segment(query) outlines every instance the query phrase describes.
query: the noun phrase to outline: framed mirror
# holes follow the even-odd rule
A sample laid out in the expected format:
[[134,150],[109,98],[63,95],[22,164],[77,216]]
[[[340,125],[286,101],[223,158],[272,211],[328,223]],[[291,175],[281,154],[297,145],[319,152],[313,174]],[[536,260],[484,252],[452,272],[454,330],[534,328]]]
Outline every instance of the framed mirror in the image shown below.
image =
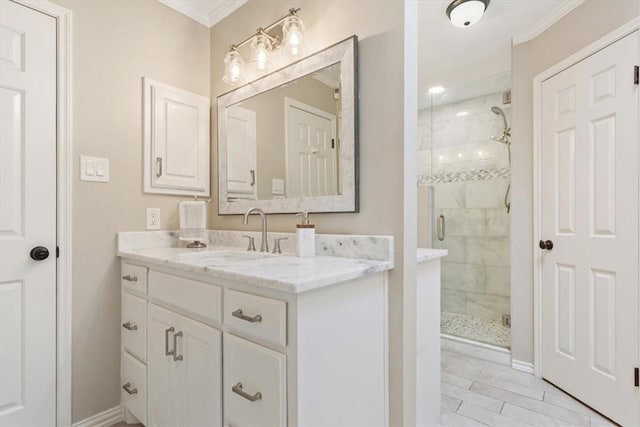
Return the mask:
[[219,214],[242,214],[250,207],[256,206],[268,213],[327,212],[358,212],[358,128],[357,37],[353,36],[345,40],[217,98],[218,128],[218,170]]

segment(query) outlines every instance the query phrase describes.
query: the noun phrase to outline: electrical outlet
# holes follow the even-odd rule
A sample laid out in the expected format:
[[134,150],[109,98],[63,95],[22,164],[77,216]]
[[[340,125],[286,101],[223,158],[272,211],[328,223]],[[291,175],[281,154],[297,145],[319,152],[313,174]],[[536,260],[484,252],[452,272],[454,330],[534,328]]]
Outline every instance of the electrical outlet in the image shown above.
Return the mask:
[[156,230],[160,229],[160,208],[146,208],[146,230]]

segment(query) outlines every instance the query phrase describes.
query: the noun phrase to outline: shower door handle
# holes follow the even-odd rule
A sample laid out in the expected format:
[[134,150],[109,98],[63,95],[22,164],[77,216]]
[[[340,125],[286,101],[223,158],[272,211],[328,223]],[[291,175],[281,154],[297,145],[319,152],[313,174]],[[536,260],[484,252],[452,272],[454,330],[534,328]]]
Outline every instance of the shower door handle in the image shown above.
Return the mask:
[[444,241],[445,237],[445,219],[444,215],[440,214],[438,217],[437,222],[437,237],[439,241]]

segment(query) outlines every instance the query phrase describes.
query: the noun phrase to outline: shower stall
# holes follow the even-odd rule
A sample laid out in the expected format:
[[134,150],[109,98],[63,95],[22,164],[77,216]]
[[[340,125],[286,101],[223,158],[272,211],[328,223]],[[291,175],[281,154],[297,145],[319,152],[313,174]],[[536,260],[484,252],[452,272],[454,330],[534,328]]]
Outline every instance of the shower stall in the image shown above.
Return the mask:
[[[426,205],[421,207],[419,214],[431,222],[429,239],[432,247],[447,249],[450,254],[443,259],[441,274],[441,333],[446,337],[453,337],[510,349],[510,151],[511,137],[510,133],[511,111],[507,87],[498,90],[500,81],[510,83],[510,74],[493,77],[492,84],[476,83],[431,97],[429,106],[419,111],[419,168],[418,184],[428,195]],[[479,94],[486,87],[492,87],[496,92]]]

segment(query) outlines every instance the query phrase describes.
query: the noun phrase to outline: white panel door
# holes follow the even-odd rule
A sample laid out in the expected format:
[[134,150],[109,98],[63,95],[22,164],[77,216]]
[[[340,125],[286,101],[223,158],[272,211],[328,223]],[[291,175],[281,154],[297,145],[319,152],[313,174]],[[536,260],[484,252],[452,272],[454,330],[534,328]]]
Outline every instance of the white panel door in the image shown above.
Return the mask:
[[256,165],[257,161],[256,112],[235,105],[225,110],[226,118],[227,145],[227,185],[228,197],[234,198],[251,199],[257,199]]
[[[56,20],[51,17],[10,1],[0,1],[0,426],[13,426],[55,425],[56,419]],[[49,257],[38,262],[30,257],[30,251],[38,245],[49,251]]]
[[640,425],[640,391],[634,385],[634,368],[638,366],[639,351],[638,196],[639,153],[638,148],[638,86],[633,83],[633,68],[638,62],[639,36],[635,32],[544,82],[542,86],[542,239],[553,242],[553,249],[542,249],[542,376],[622,425]]
[[286,193],[288,198],[338,195],[338,172],[337,163],[338,153],[336,141],[336,117],[331,114],[285,97],[286,121],[286,155],[287,159],[286,182]]
[[148,413],[147,417],[149,425],[153,427],[166,426],[179,426],[179,417],[178,408],[179,400],[178,396],[179,392],[178,386],[179,382],[179,365],[174,359],[173,352],[173,335],[178,332],[177,326],[179,315],[153,304],[148,304],[147,332],[148,336],[147,367]]
[[176,352],[183,357],[178,363],[180,381],[179,386],[179,425],[184,427],[213,426],[222,426],[222,335],[220,331],[193,320],[184,317],[180,317],[178,328],[182,335],[178,337]]

